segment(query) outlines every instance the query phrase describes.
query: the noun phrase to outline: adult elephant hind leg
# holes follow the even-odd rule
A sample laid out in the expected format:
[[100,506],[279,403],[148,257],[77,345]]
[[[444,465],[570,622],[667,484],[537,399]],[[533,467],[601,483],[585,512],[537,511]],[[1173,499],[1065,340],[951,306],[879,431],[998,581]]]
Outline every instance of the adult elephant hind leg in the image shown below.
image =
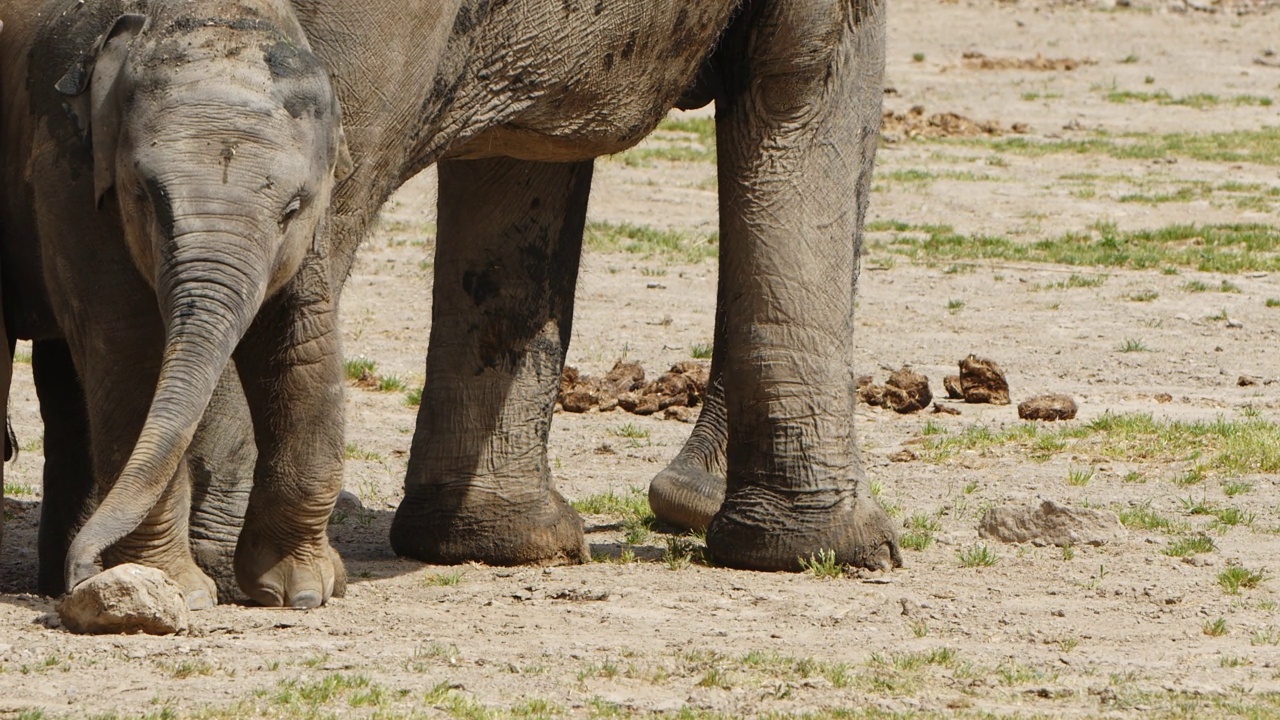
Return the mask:
[[712,363],[706,397],[692,433],[675,458],[651,480],[648,495],[649,503],[659,521],[688,530],[704,531],[712,518],[722,505],[725,494],[727,423],[722,372],[725,352],[724,303],[723,284],[718,291]]
[[252,418],[258,454],[252,487],[233,561],[239,587],[255,601],[267,606],[316,607],[345,592],[346,573],[341,559],[328,541],[327,524],[342,486],[344,417],[341,348],[329,272],[317,256],[309,256],[301,270],[278,295],[266,303],[234,355]]
[[405,483],[405,497],[397,510],[390,536],[396,553],[436,564],[481,561],[494,565],[579,563],[589,560],[581,519],[554,488],[545,451],[558,385],[570,336],[574,294],[592,169],[591,163],[549,164],[503,158],[440,163],[439,227],[427,376]]
[[747,4],[722,43],[719,66],[724,90],[716,105],[727,344],[724,375],[729,431],[726,501],[708,528],[707,546],[717,561],[730,566],[769,570],[799,569],[801,558],[833,550],[838,562],[878,569],[902,564],[892,523],[868,492],[854,433],[853,312],[862,225],[879,131],[884,55],[884,0],[755,0]]

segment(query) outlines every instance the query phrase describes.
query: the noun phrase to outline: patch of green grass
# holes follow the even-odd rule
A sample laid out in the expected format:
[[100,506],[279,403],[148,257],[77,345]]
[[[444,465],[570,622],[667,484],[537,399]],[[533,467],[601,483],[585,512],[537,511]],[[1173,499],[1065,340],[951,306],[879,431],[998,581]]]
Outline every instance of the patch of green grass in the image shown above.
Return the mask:
[[999,560],[998,555],[985,544],[979,544],[966,547],[958,551],[958,557],[960,562],[963,567],[987,567],[996,564]]
[[1254,483],[1243,481],[1229,481],[1222,484],[1222,490],[1226,496],[1231,497],[1250,492],[1254,489]]
[[1151,349],[1140,340],[1132,338],[1127,338],[1116,347],[1117,351],[1122,353],[1141,352],[1147,352]]
[[395,375],[386,375],[379,378],[376,389],[380,392],[403,392],[406,388],[406,384]]
[[1272,645],[1270,646],[1280,645],[1280,630],[1270,625],[1269,627],[1256,631],[1251,638],[1250,644],[1254,646],[1265,645]]
[[594,221],[587,224],[584,241],[587,248],[600,252],[623,252],[673,262],[697,263],[709,258],[718,257],[718,234],[698,235],[670,230],[665,230],[629,223],[613,223]]
[[1128,300],[1136,302],[1150,302],[1155,300],[1159,297],[1159,293],[1154,291],[1142,291],[1144,292],[1133,293],[1126,296]]
[[915,513],[904,521],[904,527],[907,531],[900,536],[899,543],[902,548],[919,551],[927,549],[933,542],[935,533],[941,530],[940,518],[935,514]]
[[1094,288],[1102,286],[1105,282],[1107,278],[1103,275],[1086,276],[1073,273],[1065,280],[1050,284],[1046,287],[1057,289],[1088,288]]
[[6,481],[3,485],[3,495],[9,497],[28,497],[33,496],[37,493],[33,487],[24,483],[12,482]]
[[912,56],[913,62],[919,63],[923,62],[926,58],[925,54],[920,52],[915,52]]
[[1268,298],[1265,302],[1265,307],[1272,308],[1280,307],[1280,298]]
[[956,312],[964,308],[966,303],[963,300],[952,299],[947,302],[947,310],[952,312]]
[[405,394],[405,404],[412,407],[416,407],[421,406],[422,396],[424,388],[420,387],[415,389],[407,391]]
[[[611,491],[606,493],[594,495],[571,502],[571,506],[580,513],[609,515],[620,518],[625,534],[625,542],[629,545],[639,544],[646,539],[656,523],[656,518],[648,502],[647,493],[641,489],[633,487],[624,495],[619,495]],[[621,559],[625,563],[634,561],[634,552],[627,548],[623,548],[623,554],[629,553],[631,557]],[[618,559],[610,556],[610,560]]]
[[710,359],[713,354],[713,343],[709,342],[694,343],[689,350],[692,358],[699,359]]
[[1087,485],[1090,480],[1095,476],[1096,472],[1095,468],[1090,467],[1084,468],[1079,468],[1073,467],[1068,469],[1067,484],[1072,486],[1081,487]]
[[838,562],[835,550],[819,550],[816,555],[812,555],[807,559],[799,557],[799,564],[804,572],[820,579],[837,579],[843,577],[845,573],[845,567],[843,563]]
[[1249,589],[1257,587],[1260,583],[1266,579],[1266,575],[1261,571],[1250,570],[1241,566],[1230,566],[1218,574],[1218,582],[1225,592],[1229,594],[1239,594],[1241,589]]
[[[1267,224],[1174,225],[1156,229],[1121,231],[1113,223],[1095,223],[1082,232],[1074,232],[1029,243],[998,236],[958,234],[949,226],[925,225],[914,226],[898,223],[886,229],[893,233],[889,239],[877,238],[869,243],[871,247],[925,262],[992,260],[1051,263],[1078,266],[1142,269],[1184,267],[1209,272],[1232,273],[1259,271],[1280,271],[1280,228]],[[1080,276],[1075,287],[1096,286],[1098,276]],[[1279,137],[1276,151],[1280,153]]]
[[922,459],[941,464],[963,451],[985,455],[997,448],[1021,449],[1034,459],[1042,460],[1064,451],[1099,455],[1109,459],[1158,465],[1194,459],[1196,464],[1178,483],[1197,482],[1212,476],[1236,477],[1251,474],[1280,472],[1280,424],[1256,417],[1234,419],[1220,418],[1210,421],[1157,420],[1149,413],[1116,414],[1107,412],[1084,425],[1071,424],[1049,427],[1032,423],[1022,423],[996,429],[983,425],[971,425],[958,432],[925,436],[920,446]]
[[375,452],[364,450],[354,443],[349,442],[344,447],[344,458],[350,460],[377,461],[382,459],[381,455]]
[[429,587],[447,587],[459,585],[465,574],[460,570],[450,571],[451,572],[433,573],[428,574],[423,578],[422,585]]
[[1220,616],[1214,621],[1205,620],[1202,626],[1202,634],[1212,637],[1219,637],[1227,634],[1227,624],[1225,618]]
[[28,350],[22,349],[18,349],[14,351],[13,360],[14,364],[30,364],[32,361],[32,353]]
[[1121,522],[1126,528],[1146,530],[1172,531],[1175,527],[1173,522],[1166,517],[1161,515],[1151,508],[1150,501],[1145,501],[1138,504],[1117,510],[1117,514]]
[[1163,549],[1161,553],[1173,557],[1188,557],[1196,554],[1207,553],[1217,550],[1213,540],[1205,535],[1195,535],[1193,536],[1183,536],[1178,538]]
[[1041,140],[1028,137],[916,139],[937,144],[978,146],[993,152],[1035,157],[1057,154],[1101,155],[1124,160],[1151,160],[1174,157],[1221,163],[1252,163],[1269,166],[1280,165],[1280,125],[1260,129],[1206,133],[1173,133],[1167,134],[1094,132],[1089,138]]
[[1256,517],[1255,513],[1243,511],[1238,508],[1230,507],[1226,508],[1220,508],[1213,512],[1214,522],[1215,526],[1222,527],[1232,527],[1240,525],[1250,526],[1255,522]]
[[608,432],[616,436],[635,440],[642,439],[648,439],[650,436],[650,431],[633,423],[627,423],[612,429]]
[[366,357],[360,357],[344,361],[344,369],[345,375],[349,380],[358,381],[375,375],[376,371],[376,362]]

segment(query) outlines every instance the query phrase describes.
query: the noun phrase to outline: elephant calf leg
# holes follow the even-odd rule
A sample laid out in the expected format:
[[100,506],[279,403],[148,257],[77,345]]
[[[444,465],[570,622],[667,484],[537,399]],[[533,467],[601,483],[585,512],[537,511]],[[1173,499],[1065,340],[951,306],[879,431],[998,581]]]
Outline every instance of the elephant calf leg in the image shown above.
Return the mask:
[[189,477],[183,462],[169,483],[160,500],[137,529],[118,542],[104,554],[104,563],[109,566],[130,562],[161,569],[182,588],[189,609],[205,609],[217,604],[217,590],[215,582],[195,563],[188,538],[191,489]]
[[254,480],[234,559],[235,574],[241,589],[255,601],[268,606],[316,607],[345,591],[346,575],[342,560],[328,542],[327,524],[342,485],[343,409],[343,374],[340,343],[330,294],[314,295],[317,288],[327,288],[327,270],[309,261],[285,289],[264,307],[235,356],[253,422],[258,451]]
[[397,510],[390,537],[396,553],[439,564],[477,560],[496,565],[578,563],[589,559],[581,520],[553,486],[545,449],[559,380],[569,339],[573,300],[592,164],[547,164],[498,159],[442,162],[440,166],[440,206],[432,323],[425,387],[405,483],[405,497]]
[[697,422],[690,437],[674,459],[651,480],[648,495],[649,503],[659,521],[688,530],[704,531],[723,502],[725,494],[725,453],[727,428],[723,389],[717,368],[713,367],[707,395]]

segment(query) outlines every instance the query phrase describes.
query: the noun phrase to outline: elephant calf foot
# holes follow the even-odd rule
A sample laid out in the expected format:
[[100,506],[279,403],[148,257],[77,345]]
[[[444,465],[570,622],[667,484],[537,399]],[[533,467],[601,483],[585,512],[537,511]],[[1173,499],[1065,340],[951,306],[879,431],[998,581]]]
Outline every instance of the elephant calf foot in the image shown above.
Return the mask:
[[716,563],[736,568],[771,571],[799,571],[802,561],[824,552],[834,552],[837,563],[874,570],[888,570],[903,565],[893,523],[873,498],[849,493],[787,493],[756,487],[742,489],[736,496],[727,499],[708,527],[707,546]]
[[345,593],[346,579],[345,567],[339,555],[325,539],[290,547],[278,540],[270,540],[246,527],[237,546],[234,562],[236,578],[241,590],[256,603],[271,607],[314,608],[324,604],[332,597],[340,597]]
[[[579,564],[590,560],[590,552],[585,542],[582,520],[558,492],[551,490],[542,499],[527,503],[514,503],[488,494],[429,486],[411,491],[398,507],[391,530],[391,543],[397,554],[433,564],[456,564],[473,561],[499,566]],[[460,505],[457,498],[468,495],[468,501]]]
[[723,477],[710,473],[693,461],[678,457],[651,480],[648,495],[649,503],[657,519],[664,523],[688,530],[704,531],[724,500],[726,483]]
[[[188,608],[192,610],[203,610],[216,606],[219,597],[216,584],[194,561],[187,552],[172,553],[178,557],[170,557],[163,554],[130,552],[130,548],[118,546],[107,554],[105,567],[131,563],[152,567],[162,571],[182,589]],[[78,562],[68,579],[68,591],[98,572],[97,564],[90,566]]]

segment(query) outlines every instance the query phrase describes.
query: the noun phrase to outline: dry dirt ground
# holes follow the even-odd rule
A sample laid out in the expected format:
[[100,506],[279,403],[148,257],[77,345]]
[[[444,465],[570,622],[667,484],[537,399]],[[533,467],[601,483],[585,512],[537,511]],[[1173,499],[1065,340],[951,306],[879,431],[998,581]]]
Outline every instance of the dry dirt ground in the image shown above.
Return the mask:
[[[1077,421],[1027,430],[1011,406],[961,405],[959,416],[860,409],[861,441],[881,498],[915,540],[902,569],[887,577],[746,573],[708,566],[698,559],[699,542],[646,527],[636,494],[688,436],[690,424],[617,412],[556,415],[549,454],[564,495],[599,513],[585,515],[596,564],[552,569],[426,566],[394,557],[385,540],[415,424],[405,392],[421,384],[429,318],[435,181],[419,177],[391,201],[345,292],[346,353],[373,360],[393,391],[349,390],[347,488],[363,502],[337,513],[331,532],[353,578],[347,596],[311,613],[226,606],[197,614],[186,637],[79,637],[44,625],[53,601],[32,594],[40,464],[39,425],[28,365],[18,365],[14,422],[25,449],[7,476],[9,531],[0,574],[0,717],[553,717],[557,716],[812,717],[1271,717],[1280,715],[1280,439],[1280,271],[1274,226],[1280,197],[1280,15],[1255,3],[1109,6],[893,0],[890,17],[886,141],[880,152],[861,287],[856,370],[878,376],[907,363],[931,378],[935,395],[959,359],[974,351],[1003,365],[1017,401],[1042,392],[1070,392],[1082,407]],[[639,361],[654,375],[710,342],[716,268],[707,237],[715,228],[714,169],[697,135],[669,130],[626,156],[600,161],[591,209],[597,236],[583,263],[570,365],[601,374],[621,358]],[[1127,540],[1102,547],[1015,546],[980,540],[975,527],[984,508],[1041,499],[1120,511],[1129,527]],[[1193,223],[1261,237],[1252,254],[1233,244],[1221,253],[1243,261],[1227,272],[1200,270],[1193,259],[1214,248],[1210,230],[1163,234],[1158,258],[1146,268],[1026,251],[1076,232],[1080,246],[1125,248],[1137,232]],[[681,250],[609,246],[608,236],[646,234],[621,223],[675,231]],[[1114,430],[1123,413],[1149,413],[1164,433]],[[1215,432],[1190,433],[1197,421],[1218,422]],[[989,137],[980,124],[1021,132]],[[1245,450],[1218,447],[1243,436]]]

